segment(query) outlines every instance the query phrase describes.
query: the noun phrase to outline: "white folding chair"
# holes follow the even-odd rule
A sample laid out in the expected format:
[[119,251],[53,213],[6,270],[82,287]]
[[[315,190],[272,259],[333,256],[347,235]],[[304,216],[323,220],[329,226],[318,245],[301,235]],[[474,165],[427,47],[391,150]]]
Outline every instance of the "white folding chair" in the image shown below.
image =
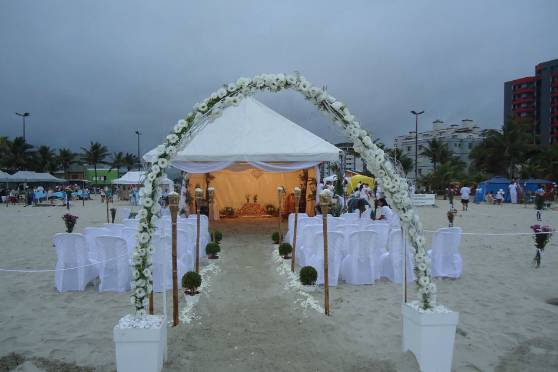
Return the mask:
[[[386,277],[393,282],[398,283],[403,283],[403,261],[404,241],[402,235],[401,230],[391,230],[388,243],[389,247],[389,251],[384,254],[381,259],[381,271],[382,277]],[[407,282],[411,282],[415,280],[415,276],[413,268],[413,261],[411,252],[412,247],[405,239],[407,256],[406,263],[407,261],[406,272]]]
[[100,261],[99,266],[99,276],[100,280],[99,289],[100,292],[104,291],[127,292],[130,288],[131,271],[128,258],[128,254],[126,241],[122,238],[113,236],[99,236],[95,239],[97,244]]
[[57,256],[57,261],[55,269],[55,286],[59,292],[70,291],[83,291],[88,283],[94,280],[97,276],[97,271],[95,267],[88,257],[88,249],[86,239],[84,235],[76,233],[58,233],[53,238],[53,243],[55,247]]
[[126,227],[131,228],[137,228],[139,225],[139,220],[135,219],[123,219],[122,222]]
[[96,237],[101,236],[111,235],[113,233],[108,229],[104,228],[92,227],[85,227],[83,233],[85,237],[87,242],[88,252],[89,259],[93,262],[99,261],[98,255],[98,251],[96,241]]
[[380,222],[374,222],[366,225],[365,230],[374,231],[378,233],[377,237],[378,241],[377,241],[375,246],[376,250],[382,254],[385,253],[388,239],[389,239],[390,226],[388,223]]
[[[328,282],[330,286],[337,286],[341,267],[343,242],[344,240],[343,234],[334,231],[329,232],[327,233],[328,241]],[[323,268],[324,262],[324,254],[323,245],[324,247],[323,230],[314,234],[314,246],[316,247],[314,255],[309,260],[309,265],[315,268],[318,274],[317,284],[324,284],[324,272]]]
[[[193,270],[195,263],[195,232],[192,225],[185,225],[178,229],[177,227],[177,245],[178,267],[178,271],[180,278],[185,272]],[[202,248],[200,243],[200,254],[202,250],[205,251],[205,247]],[[170,232],[167,236],[171,236]]]
[[359,213],[351,212],[353,213],[345,213],[340,216],[345,222],[347,224],[351,224],[358,223],[358,222],[360,219]]
[[461,276],[463,268],[462,258],[459,252],[459,248],[462,232],[461,227],[454,227],[450,228],[441,228],[437,230],[432,239],[432,249],[428,253],[431,258],[431,268],[433,277],[444,277],[457,278]]
[[344,257],[349,253],[349,249],[350,245],[349,238],[350,234],[360,229],[360,226],[357,224],[340,224],[336,226],[335,227],[332,231],[341,232],[344,236],[344,240],[342,252]]
[[373,231],[357,231],[349,235],[350,248],[349,253],[343,260],[341,267],[341,275],[347,283],[356,285],[373,284],[380,276],[376,269],[377,266],[374,261],[373,249],[377,241],[377,233]]

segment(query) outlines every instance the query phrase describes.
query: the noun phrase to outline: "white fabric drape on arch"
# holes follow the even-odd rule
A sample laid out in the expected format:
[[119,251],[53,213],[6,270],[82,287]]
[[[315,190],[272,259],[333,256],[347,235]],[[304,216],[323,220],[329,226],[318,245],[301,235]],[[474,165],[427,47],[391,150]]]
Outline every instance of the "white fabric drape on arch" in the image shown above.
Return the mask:
[[172,166],[188,173],[197,174],[201,174],[215,172],[225,169],[237,172],[241,172],[251,168],[256,168],[266,172],[280,173],[281,172],[288,172],[316,167],[322,162],[318,161],[292,162],[267,162],[257,161],[243,162],[223,161],[201,162],[172,161]]

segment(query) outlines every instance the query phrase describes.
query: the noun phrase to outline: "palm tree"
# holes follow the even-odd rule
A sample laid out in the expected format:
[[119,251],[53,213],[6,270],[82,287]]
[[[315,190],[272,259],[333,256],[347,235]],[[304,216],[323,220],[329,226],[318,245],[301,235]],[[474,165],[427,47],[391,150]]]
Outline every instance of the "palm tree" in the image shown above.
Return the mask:
[[61,148],[60,150],[59,148],[56,158],[57,163],[61,166],[64,172],[64,178],[67,178],[67,174],[68,170],[71,165],[72,164],[76,162],[76,157],[75,155],[70,149],[66,148]]
[[44,172],[46,171],[51,172],[55,170],[55,159],[56,155],[53,149],[46,145],[42,145],[36,150],[34,158],[35,170],[40,172]]
[[412,159],[404,153],[398,148],[388,148],[384,150],[388,155],[398,162],[405,176],[412,170],[414,165]]
[[10,151],[11,143],[8,138],[7,136],[0,136],[0,167],[4,167],[7,166],[5,163],[6,158],[8,155]]
[[91,142],[89,149],[84,148],[82,147],[83,152],[82,156],[82,160],[88,164],[93,165],[94,169],[95,182],[95,186],[98,186],[97,169],[97,164],[104,164],[108,163],[105,160],[109,153],[107,147],[97,142]]
[[117,176],[120,177],[120,169],[125,166],[125,155],[121,152],[116,152],[118,153],[113,153],[112,158],[112,160],[110,170],[115,169],[117,170]]
[[3,162],[5,167],[10,170],[23,170],[27,168],[32,161],[32,154],[31,150],[33,146],[26,143],[23,137],[17,137],[12,141],[8,141],[4,144],[8,146],[7,147],[6,155],[2,157]]
[[137,156],[131,153],[126,153],[124,157],[123,164],[124,167],[129,171],[135,168],[135,167],[138,163],[138,159]]
[[437,164],[443,163],[451,157],[452,153],[449,149],[446,144],[444,144],[440,141],[435,138],[429,141],[427,146],[422,149],[420,155],[425,156],[429,158],[433,165],[434,170],[435,172],[437,168]]

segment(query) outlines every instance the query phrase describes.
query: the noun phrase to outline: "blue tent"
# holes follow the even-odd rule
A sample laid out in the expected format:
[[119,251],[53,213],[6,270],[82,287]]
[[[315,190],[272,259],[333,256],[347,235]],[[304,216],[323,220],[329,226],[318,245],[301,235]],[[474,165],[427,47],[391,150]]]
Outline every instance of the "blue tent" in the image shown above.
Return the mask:
[[488,180],[482,182],[478,184],[476,191],[474,202],[479,203],[484,201],[484,198],[487,193],[491,192],[495,195],[498,190],[501,189],[505,192],[504,197],[505,202],[510,202],[508,187],[511,182],[508,178],[496,176]]
[[534,193],[538,188],[538,185],[541,184],[545,185],[548,184],[552,184],[552,181],[547,180],[543,179],[523,179],[519,181],[520,186],[525,190],[525,191]]

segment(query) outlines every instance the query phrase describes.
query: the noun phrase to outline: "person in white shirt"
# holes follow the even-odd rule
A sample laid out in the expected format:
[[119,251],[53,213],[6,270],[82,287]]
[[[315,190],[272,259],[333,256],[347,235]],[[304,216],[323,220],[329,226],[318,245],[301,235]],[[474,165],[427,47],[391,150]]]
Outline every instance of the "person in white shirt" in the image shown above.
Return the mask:
[[390,207],[384,197],[378,200],[378,206],[380,210],[379,212],[379,216],[376,220],[383,220],[389,223],[391,228],[395,228],[400,226],[400,221],[399,217]]
[[462,209],[463,211],[467,211],[468,209],[469,198],[470,196],[471,190],[468,186],[464,185],[465,186],[461,187],[460,192],[461,197]]
[[512,204],[517,204],[518,202],[518,186],[514,179],[511,184],[508,186],[510,195],[510,199]]
[[502,205],[504,200],[504,196],[505,194],[503,190],[504,189],[499,189],[496,194],[496,197],[495,197],[497,205]]

